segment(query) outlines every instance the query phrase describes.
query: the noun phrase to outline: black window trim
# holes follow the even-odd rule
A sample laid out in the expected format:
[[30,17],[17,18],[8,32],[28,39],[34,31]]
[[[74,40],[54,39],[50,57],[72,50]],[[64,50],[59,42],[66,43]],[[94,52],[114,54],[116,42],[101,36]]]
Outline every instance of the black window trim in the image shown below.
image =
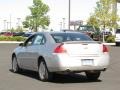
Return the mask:
[[31,36],[24,42],[24,46],[27,47],[27,44],[29,40],[33,38],[32,44],[33,43],[36,36],[37,35],[33,35]]

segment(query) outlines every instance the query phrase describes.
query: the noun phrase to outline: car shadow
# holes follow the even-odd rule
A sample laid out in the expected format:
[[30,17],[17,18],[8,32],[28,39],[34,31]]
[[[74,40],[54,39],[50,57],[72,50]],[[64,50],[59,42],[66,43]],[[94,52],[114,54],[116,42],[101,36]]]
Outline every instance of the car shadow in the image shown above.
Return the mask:
[[[18,72],[14,74],[17,74],[29,77],[33,79],[39,80],[39,77],[37,72],[26,70],[21,70]],[[13,73],[12,69],[9,69],[9,71]]]
[[[80,74],[76,74],[70,73],[72,74],[64,74],[66,75],[60,74],[55,74],[53,80],[48,82],[53,83],[59,84],[70,83],[86,83],[97,82],[101,82],[101,80],[97,79],[99,80],[93,80],[95,81],[91,80],[88,80],[85,75]],[[18,73],[15,74],[17,74],[29,77],[33,79],[39,80],[39,77],[37,72],[29,71],[27,70],[23,70]],[[11,68],[9,71],[13,72],[12,71]]]
[[101,80],[93,80],[95,81],[91,80],[88,80],[86,76],[81,74],[77,74],[71,73],[72,74],[63,75],[59,74],[59,76],[57,73],[53,81],[50,82],[55,83],[84,83],[97,82],[101,82]]

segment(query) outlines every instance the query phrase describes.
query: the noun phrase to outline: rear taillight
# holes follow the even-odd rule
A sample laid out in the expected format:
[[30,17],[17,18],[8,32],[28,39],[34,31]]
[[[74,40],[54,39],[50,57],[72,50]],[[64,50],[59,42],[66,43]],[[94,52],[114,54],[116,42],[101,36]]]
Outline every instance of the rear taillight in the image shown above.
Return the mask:
[[103,45],[103,52],[109,52],[108,47],[105,45]]
[[66,53],[67,52],[62,43],[61,45],[57,46],[54,51],[54,53]]

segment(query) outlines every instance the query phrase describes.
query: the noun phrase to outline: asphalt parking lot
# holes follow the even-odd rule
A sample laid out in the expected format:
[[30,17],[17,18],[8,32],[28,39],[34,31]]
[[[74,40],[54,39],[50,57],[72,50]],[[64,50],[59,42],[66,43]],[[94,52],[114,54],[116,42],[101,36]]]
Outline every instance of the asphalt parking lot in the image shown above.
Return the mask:
[[84,74],[69,75],[63,76],[64,75],[57,76],[55,80],[52,82],[42,82],[38,80],[38,76],[36,72],[26,71],[24,71],[18,74],[15,74],[10,71],[11,65],[10,66],[11,60],[11,56],[13,49],[19,44],[0,44],[0,90],[119,90],[120,88],[120,47],[113,46],[109,46],[111,59],[110,61],[110,65],[107,71],[101,74],[101,76],[99,80],[97,81],[88,81],[84,75]]

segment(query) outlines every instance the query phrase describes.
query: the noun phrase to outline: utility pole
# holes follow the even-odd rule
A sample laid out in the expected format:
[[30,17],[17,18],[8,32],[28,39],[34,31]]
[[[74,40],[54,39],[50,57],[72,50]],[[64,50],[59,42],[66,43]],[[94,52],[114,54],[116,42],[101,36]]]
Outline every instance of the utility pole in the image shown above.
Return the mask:
[[68,28],[70,31],[70,25],[71,13],[71,0],[69,0],[69,5],[68,16],[69,16],[68,21]]

